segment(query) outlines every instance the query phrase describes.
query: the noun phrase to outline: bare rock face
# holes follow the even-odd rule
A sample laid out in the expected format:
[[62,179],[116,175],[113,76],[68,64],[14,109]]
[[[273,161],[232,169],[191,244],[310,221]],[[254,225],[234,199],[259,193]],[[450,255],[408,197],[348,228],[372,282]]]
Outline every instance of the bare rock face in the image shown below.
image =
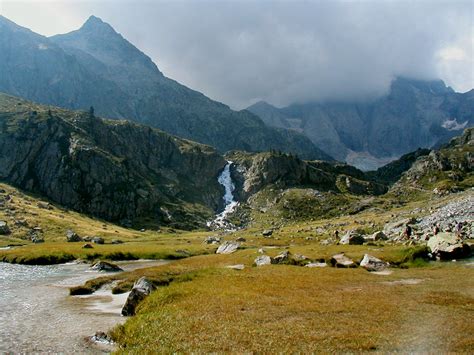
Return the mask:
[[383,270],[389,266],[389,264],[379,259],[368,254],[365,254],[361,262],[360,261],[360,266],[364,268],[369,271],[379,271]]
[[145,276],[136,281],[127,299],[125,304],[122,309],[121,314],[124,316],[132,316],[136,313],[136,308],[140,302],[150,294],[155,288],[153,284]]
[[342,253],[334,255],[333,255],[330,262],[333,267],[342,268],[353,268],[357,267],[357,266],[354,261],[349,258]]
[[[29,191],[41,194],[53,201],[71,209],[115,222],[123,220],[133,221],[141,217],[152,217],[158,223],[173,223],[178,227],[188,229],[204,225],[218,207],[222,198],[222,188],[215,177],[225,164],[224,160],[213,148],[173,137],[155,129],[123,121],[104,120],[84,112],[69,111],[38,105],[0,94],[0,114],[4,119],[4,124],[0,126],[0,178]],[[191,201],[199,206],[193,214],[185,207],[185,203]],[[44,208],[49,208],[49,204],[41,203]],[[169,217],[162,211],[166,207]]]
[[428,242],[427,245],[433,255],[440,258],[442,260],[448,260],[469,257],[471,254],[471,250],[470,246],[458,238],[455,234],[451,233],[440,233],[435,236],[431,237]]

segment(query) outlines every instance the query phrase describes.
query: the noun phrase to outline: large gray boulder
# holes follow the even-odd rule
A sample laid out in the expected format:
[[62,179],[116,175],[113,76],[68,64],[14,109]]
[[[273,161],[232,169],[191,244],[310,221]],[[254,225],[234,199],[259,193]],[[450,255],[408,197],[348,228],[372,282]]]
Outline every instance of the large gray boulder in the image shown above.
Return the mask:
[[369,271],[380,271],[388,267],[390,265],[389,264],[375,257],[368,254],[365,254],[363,258],[360,263],[360,266],[364,268]]
[[99,237],[95,236],[97,237],[93,237],[91,240],[93,243],[98,244],[104,244],[104,242],[105,242],[103,238]]
[[98,262],[92,265],[91,268],[91,269],[96,271],[111,272],[118,272],[123,271],[123,269],[116,265],[108,262],[102,261],[98,261]]
[[72,230],[67,230],[66,234],[67,242],[80,242],[84,240],[76,233]]
[[228,241],[219,246],[219,247],[216,252],[216,254],[230,254],[234,252],[240,247],[240,243],[236,242],[230,242]]
[[364,237],[366,241],[374,241],[387,240],[388,238],[383,231],[377,231],[371,235],[367,236]]
[[132,316],[136,313],[136,308],[140,302],[152,292],[155,288],[153,284],[145,277],[143,277],[136,281],[122,309],[121,314],[124,316]]
[[448,260],[469,257],[471,254],[471,249],[469,245],[465,243],[460,239],[453,233],[446,233],[440,233],[432,237],[428,240],[427,245],[433,255],[440,258],[442,260]]
[[271,262],[273,264],[283,264],[290,263],[291,257],[291,255],[289,251],[283,251],[283,252],[273,258]]
[[342,253],[334,255],[333,255],[330,261],[332,266],[334,267],[341,268],[353,268],[357,267],[357,266],[354,261],[349,258]]
[[10,234],[10,230],[7,224],[8,223],[4,221],[0,221],[0,235],[6,235]]
[[264,255],[260,255],[262,256],[258,256],[254,261],[254,263],[257,267],[258,266],[270,265],[272,262],[272,260],[270,256]]
[[350,230],[352,231],[349,231],[341,238],[340,243],[341,244],[362,245],[365,241],[365,240],[363,236],[355,230]]

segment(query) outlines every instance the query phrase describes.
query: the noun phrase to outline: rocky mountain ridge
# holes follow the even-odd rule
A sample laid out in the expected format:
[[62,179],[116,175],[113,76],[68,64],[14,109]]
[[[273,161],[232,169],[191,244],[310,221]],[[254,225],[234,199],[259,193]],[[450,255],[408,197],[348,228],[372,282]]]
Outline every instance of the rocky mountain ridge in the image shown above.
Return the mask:
[[171,136],[159,130],[125,121],[104,120],[96,117],[92,112],[76,112],[35,104],[6,95],[0,95],[0,179],[29,191],[38,193],[66,207],[111,221],[140,221],[140,225],[174,225],[183,228],[195,228],[203,225],[222,204],[221,198],[223,191],[216,178],[226,162],[213,148]]
[[161,129],[172,134],[216,147],[222,153],[232,149],[252,151],[263,151],[274,149],[290,152],[309,159],[331,159],[306,137],[296,132],[268,127],[255,115],[247,111],[233,111],[227,106],[215,101],[164,76],[150,58],[140,51],[108,25],[92,15],[79,30],[47,38],[19,26],[0,15],[0,91],[37,102],[72,109],[87,109],[93,105],[97,114],[104,117],[129,119]]
[[430,148],[435,147],[461,133],[463,129],[474,125],[474,90],[463,94],[455,92],[440,80],[426,81],[398,77],[392,82],[389,94],[368,102],[335,102],[295,104],[279,109],[264,102],[257,103],[247,109],[258,115],[269,125],[276,127],[283,127],[303,133],[317,145],[337,159],[366,170],[373,170],[403,155],[421,148]]

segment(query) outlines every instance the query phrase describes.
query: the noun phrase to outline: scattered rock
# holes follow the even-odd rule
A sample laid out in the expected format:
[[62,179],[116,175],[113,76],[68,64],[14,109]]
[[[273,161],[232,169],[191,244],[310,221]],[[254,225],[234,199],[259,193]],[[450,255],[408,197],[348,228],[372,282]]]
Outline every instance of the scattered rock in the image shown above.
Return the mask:
[[30,238],[31,242],[35,243],[36,244],[42,243],[44,242],[44,238],[36,234],[33,234]]
[[76,233],[72,230],[67,230],[66,234],[67,242],[78,242],[83,241],[81,237]]
[[37,203],[37,206],[42,209],[45,209],[52,210],[53,208],[49,203],[40,201],[40,202]]
[[428,239],[427,245],[433,255],[438,257],[442,260],[448,260],[469,257],[471,253],[471,249],[469,245],[463,242],[452,233],[440,233]]
[[228,241],[219,246],[219,247],[216,252],[216,254],[230,254],[234,252],[240,247],[240,243],[236,242],[230,242]]
[[221,238],[217,236],[208,236],[204,241],[205,243],[210,244],[219,244],[221,242]]
[[104,244],[104,242],[105,242],[103,238],[99,237],[94,237],[90,240],[94,243],[97,244]]
[[225,267],[231,269],[236,270],[242,270],[246,267],[245,266],[244,264],[238,264],[234,265],[230,265]]
[[240,237],[235,240],[238,242],[246,242],[246,239],[244,237]]
[[98,331],[100,332],[97,332],[89,339],[93,342],[105,345],[112,345],[113,343],[112,339],[104,332]]
[[111,244],[123,244],[123,241],[122,241],[118,239],[113,239],[111,242]]
[[265,250],[262,248],[261,247],[258,251],[258,253],[263,254],[265,254]]
[[82,248],[85,249],[92,249],[93,247],[91,244],[87,243],[83,245]]
[[258,256],[254,261],[254,263],[256,266],[260,266],[269,265],[273,262],[272,261],[271,257],[270,257],[266,255],[260,255],[262,256]]
[[360,261],[360,266],[364,268],[369,271],[381,271],[389,266],[389,264],[379,259],[368,254],[365,254],[361,262]]
[[340,253],[340,254],[333,255],[330,261],[332,266],[334,267],[341,268],[354,268],[358,266],[351,259],[344,255],[344,253]]
[[273,230],[269,229],[268,230],[264,230],[262,233],[262,234],[264,237],[268,237],[272,236],[273,232]]
[[0,221],[0,235],[6,235],[10,234],[10,228],[8,226],[6,221]]
[[317,267],[318,268],[325,267],[327,266],[326,262],[313,262],[306,264],[305,267],[309,267],[313,268]]
[[28,223],[27,220],[23,219],[19,220],[15,220],[14,223],[16,226],[23,227],[28,227]]
[[288,251],[284,251],[272,259],[272,264],[280,264],[289,263],[290,261],[290,252]]
[[141,301],[153,291],[155,287],[153,285],[146,277],[142,277],[137,281],[136,281],[130,293],[127,298],[126,302],[122,309],[121,314],[124,316],[132,316],[135,314],[136,308]]
[[360,245],[364,243],[365,241],[364,237],[355,230],[350,230],[341,238],[340,243],[341,244]]
[[383,231],[378,231],[369,236],[366,236],[365,239],[367,241],[372,241],[387,240],[388,238]]
[[120,268],[120,267],[114,264],[107,262],[103,261],[99,261],[91,266],[91,269],[98,271],[111,272],[119,272],[124,270]]

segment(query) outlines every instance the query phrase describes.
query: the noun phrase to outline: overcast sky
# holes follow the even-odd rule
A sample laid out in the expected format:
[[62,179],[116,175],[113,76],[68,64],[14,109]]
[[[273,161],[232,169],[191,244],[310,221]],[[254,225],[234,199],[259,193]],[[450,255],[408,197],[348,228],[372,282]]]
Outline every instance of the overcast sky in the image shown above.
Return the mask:
[[372,97],[386,92],[393,77],[399,75],[423,79],[440,78],[457,91],[464,92],[474,87],[474,1],[447,0],[399,1],[368,0],[364,1],[282,1],[218,0],[130,1],[112,0],[90,1],[0,0],[0,13],[15,22],[43,35],[52,35],[78,29],[91,13],[111,24],[118,32],[151,57],[165,75],[235,108],[243,108],[259,100],[265,100],[279,106],[305,101]]

